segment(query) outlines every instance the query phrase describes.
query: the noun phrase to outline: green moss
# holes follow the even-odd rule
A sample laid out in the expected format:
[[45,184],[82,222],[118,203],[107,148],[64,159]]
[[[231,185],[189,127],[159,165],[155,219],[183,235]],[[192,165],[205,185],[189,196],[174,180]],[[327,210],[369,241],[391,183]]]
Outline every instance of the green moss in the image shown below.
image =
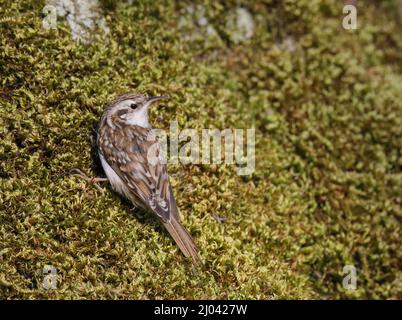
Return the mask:
[[[402,286],[401,262],[402,108],[402,30],[398,24],[393,0],[375,6],[369,1],[358,8],[359,29],[351,32],[341,28],[342,8],[339,1],[251,1],[243,4],[254,18],[254,36],[239,43],[231,41],[231,30],[226,30],[225,15],[235,9],[238,1],[204,4],[204,16],[217,33],[210,37],[205,26],[196,24],[197,14],[188,12],[187,5],[146,1],[129,5],[119,2],[101,1],[111,34],[97,37],[88,45],[75,44],[65,21],[59,19],[57,30],[43,30],[41,13],[44,3],[0,0],[0,189],[0,298],[242,298],[261,299],[284,298],[401,298]],[[153,218],[133,210],[106,186],[104,196],[91,185],[70,175],[69,170],[77,167],[94,176],[103,174],[93,150],[94,131],[105,104],[112,96],[129,91],[171,95],[165,109],[153,110],[152,120],[158,128],[168,128],[170,120],[178,119],[180,127],[256,128],[256,172],[250,177],[239,177],[231,166],[169,165],[173,186],[184,223],[195,237],[205,264],[202,270],[194,271],[159,225]],[[342,289],[342,268],[349,264],[357,266],[357,291]],[[58,270],[58,290],[44,290],[42,268],[50,264]],[[227,217],[225,223],[218,223],[213,215]]]

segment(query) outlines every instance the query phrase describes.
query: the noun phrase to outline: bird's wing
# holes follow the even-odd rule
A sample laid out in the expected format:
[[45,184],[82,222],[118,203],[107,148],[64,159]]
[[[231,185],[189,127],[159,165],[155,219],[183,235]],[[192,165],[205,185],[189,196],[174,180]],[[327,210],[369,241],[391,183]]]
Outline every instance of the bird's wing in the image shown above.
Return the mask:
[[150,209],[154,212],[165,222],[170,220],[171,215],[178,219],[178,212],[171,188],[169,184],[166,165],[162,160],[160,152],[160,146],[157,138],[150,129],[146,129],[138,126],[125,126],[116,131],[111,128],[105,130],[113,130],[108,136],[114,138],[105,143],[101,144],[101,150],[104,155],[106,160],[120,178],[125,182],[127,187],[141,202],[143,206]]
[[104,157],[108,163],[116,173],[126,184],[130,198],[140,199],[142,205],[155,213],[161,218],[164,225],[183,253],[187,257],[191,257],[195,263],[199,264],[200,260],[197,247],[190,235],[180,222],[178,210],[168,178],[166,167],[160,156],[160,146],[156,138],[150,130],[135,126],[123,126],[117,130],[110,127],[104,130],[112,130],[101,136],[98,142]]

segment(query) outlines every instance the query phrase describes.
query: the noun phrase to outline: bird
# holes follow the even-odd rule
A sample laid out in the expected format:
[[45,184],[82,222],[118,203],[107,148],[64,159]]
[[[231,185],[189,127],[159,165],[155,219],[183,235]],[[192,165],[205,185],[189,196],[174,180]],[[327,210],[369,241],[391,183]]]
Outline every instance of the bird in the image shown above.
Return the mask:
[[126,93],[115,98],[107,104],[101,118],[97,132],[97,149],[103,169],[112,187],[117,193],[126,198],[135,206],[143,209],[153,214],[158,218],[174,240],[185,257],[191,258],[194,264],[199,264],[201,260],[198,249],[192,237],[180,221],[179,211],[176,202],[169,180],[166,163],[163,159],[158,138],[149,122],[149,107],[157,101],[168,98],[167,96],[148,96],[137,93]]

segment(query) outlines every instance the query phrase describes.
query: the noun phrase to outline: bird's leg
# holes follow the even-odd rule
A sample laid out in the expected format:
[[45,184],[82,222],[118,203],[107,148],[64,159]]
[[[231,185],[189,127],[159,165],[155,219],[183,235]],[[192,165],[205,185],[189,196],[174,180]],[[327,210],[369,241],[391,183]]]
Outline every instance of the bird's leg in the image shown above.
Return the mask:
[[91,178],[89,177],[79,169],[77,168],[75,168],[69,171],[72,176],[78,177],[85,180],[85,181],[89,182],[95,186],[102,194],[104,194],[104,190],[97,184],[100,182],[104,182],[109,180],[107,178],[97,177],[93,177]]

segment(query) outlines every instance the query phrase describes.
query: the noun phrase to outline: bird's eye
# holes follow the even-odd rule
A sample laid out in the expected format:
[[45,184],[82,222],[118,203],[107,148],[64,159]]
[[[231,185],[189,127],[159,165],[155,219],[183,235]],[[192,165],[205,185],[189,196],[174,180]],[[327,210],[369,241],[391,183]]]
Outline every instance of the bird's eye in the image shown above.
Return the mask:
[[134,110],[138,108],[138,105],[134,103],[131,103],[130,106],[130,108]]

